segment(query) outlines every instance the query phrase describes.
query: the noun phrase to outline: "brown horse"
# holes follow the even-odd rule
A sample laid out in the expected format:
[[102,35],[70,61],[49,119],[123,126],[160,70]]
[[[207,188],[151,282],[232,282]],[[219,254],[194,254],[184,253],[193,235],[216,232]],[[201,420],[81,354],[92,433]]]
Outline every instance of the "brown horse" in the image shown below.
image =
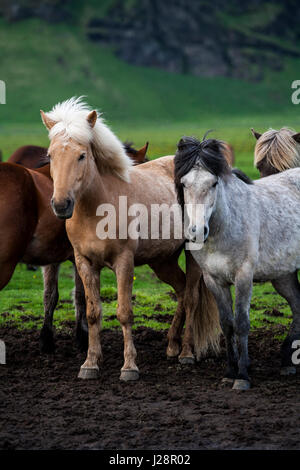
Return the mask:
[[[25,168],[34,169],[39,168],[49,162],[47,155],[48,149],[44,147],[30,145],[19,147],[7,160],[10,163],[14,163],[27,167]],[[134,148],[131,142],[126,141],[124,144],[125,151],[136,164],[141,164],[147,161],[146,155],[148,147],[148,141],[145,146],[138,150]]]
[[[53,210],[59,218],[68,219],[66,225],[68,235],[74,249],[76,265],[84,285],[87,305],[87,317],[89,333],[89,345],[87,359],[81,369],[78,377],[86,379],[99,377],[99,362],[102,357],[100,339],[101,311],[99,274],[105,265],[116,273],[118,288],[118,301],[117,316],[121,324],[124,338],[124,364],[121,370],[121,380],[136,380],[140,375],[135,361],[136,353],[132,336],[133,315],[131,302],[134,265],[149,264],[159,278],[173,287],[177,295],[178,305],[168,336],[169,342],[167,352],[168,356],[177,356],[180,351],[180,339],[186,310],[187,320],[180,359],[184,362],[194,359],[192,348],[193,344],[197,356],[206,351],[208,346],[217,347],[219,336],[219,323],[217,307],[212,296],[205,286],[200,272],[191,256],[187,256],[186,277],[178,265],[178,257],[184,244],[184,238],[175,236],[175,224],[170,227],[170,236],[162,237],[162,224],[159,224],[159,237],[153,237],[148,224],[145,235],[140,235],[140,224],[149,218],[138,218],[137,237],[130,235],[128,222],[133,220],[119,204],[122,197],[126,197],[129,213],[136,203],[142,212],[145,208],[150,213],[154,205],[171,206],[177,202],[173,180],[174,156],[163,157],[133,168],[119,140],[101,120],[96,111],[92,111],[78,99],[73,98],[55,106],[50,113],[41,112],[42,119],[49,132],[50,142],[49,153],[54,189],[52,201]],[[101,211],[110,206],[115,212],[115,236],[99,235],[99,225],[108,223]],[[179,225],[183,225],[180,214]]]
[[[58,299],[58,276],[60,264],[68,259],[74,263],[73,251],[65,230],[65,223],[54,216],[50,203],[53,190],[53,185],[50,175],[50,168],[49,163],[37,170],[26,169],[20,165],[25,163],[33,165],[40,165],[46,161],[45,149],[40,147],[28,146],[18,150],[12,155],[20,164],[0,163],[0,238],[2,242],[0,246],[0,291],[9,282],[18,262],[34,265],[43,266],[44,288],[44,308],[45,316],[44,323],[40,336],[40,344],[42,352],[50,352],[54,351],[53,330],[53,315]],[[85,301],[82,283],[74,264],[75,270],[75,293],[74,297],[76,313],[76,336],[78,344],[81,349],[87,349],[87,329],[85,311]],[[134,154],[136,163],[144,159],[148,144],[138,151],[127,143],[127,151],[130,156]],[[30,150],[26,154],[26,148]]]
[[[44,278],[44,305],[45,315],[44,324],[41,333],[41,349],[49,353],[54,349],[52,327],[53,313],[58,300],[58,271],[60,263],[67,260],[73,260],[73,251],[67,236],[64,222],[54,217],[51,209],[50,202],[53,186],[49,171],[49,164],[38,170],[31,170],[15,164],[7,163],[0,163],[0,267],[0,289],[4,288],[11,278],[18,262],[21,262],[44,266],[43,270]],[[84,316],[82,284],[76,271],[75,276],[75,302],[77,317],[77,325],[78,335]]]

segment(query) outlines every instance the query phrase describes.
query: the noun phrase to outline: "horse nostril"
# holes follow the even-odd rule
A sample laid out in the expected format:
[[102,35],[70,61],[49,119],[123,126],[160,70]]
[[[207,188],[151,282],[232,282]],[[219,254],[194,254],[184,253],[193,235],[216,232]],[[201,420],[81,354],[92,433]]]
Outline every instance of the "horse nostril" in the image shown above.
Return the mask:
[[192,232],[196,232],[196,225],[193,225],[192,228]]
[[208,233],[208,229],[205,225],[204,230],[204,237],[206,237]]

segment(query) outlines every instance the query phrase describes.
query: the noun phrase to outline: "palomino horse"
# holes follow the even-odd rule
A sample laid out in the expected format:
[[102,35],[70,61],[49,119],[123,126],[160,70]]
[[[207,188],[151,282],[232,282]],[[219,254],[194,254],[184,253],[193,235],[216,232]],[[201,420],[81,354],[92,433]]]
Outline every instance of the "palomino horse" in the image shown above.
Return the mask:
[[[213,293],[218,304],[222,329],[226,339],[228,366],[225,376],[227,380],[234,381],[234,389],[245,390],[250,387],[248,372],[248,335],[250,327],[249,312],[253,281],[271,281],[277,292],[288,300],[293,314],[293,323],[283,350],[282,365],[284,374],[296,372],[292,362],[292,344],[295,339],[300,339],[300,291],[296,275],[300,265],[300,169],[294,169],[258,180],[253,183],[249,180],[248,184],[233,174],[224,157],[222,142],[211,139],[200,142],[193,137],[185,137],[179,142],[175,162],[175,180],[178,194],[182,203],[191,204],[187,208],[189,223],[187,233],[191,243],[200,239],[199,249],[191,251],[203,272],[205,283]],[[235,284],[235,320],[233,316],[230,286]],[[195,204],[200,204],[203,209],[202,217],[195,217]],[[236,334],[240,349],[238,355],[235,340]]]
[[[14,163],[27,167],[25,168],[35,169],[45,165],[50,162],[47,157],[48,149],[44,147],[30,145],[19,147],[7,160],[10,163]],[[147,162],[146,154],[148,147],[148,141],[145,146],[138,150],[134,148],[131,142],[126,141],[124,144],[124,147],[127,154],[136,164],[141,164]]]
[[[53,190],[49,164],[45,164],[42,168],[34,170],[24,168],[20,165],[28,164],[40,166],[46,162],[47,149],[31,146],[21,148],[12,155],[19,164],[5,163],[0,163],[0,186],[1,190],[0,207],[0,236],[2,241],[0,256],[0,290],[4,288],[11,278],[18,262],[43,266],[44,288],[44,310],[45,314],[44,323],[40,336],[40,347],[43,352],[53,352],[54,348],[53,331],[53,314],[58,301],[58,278],[60,264],[67,260],[73,261],[75,269],[75,291],[74,296],[76,315],[76,336],[78,344],[81,349],[87,349],[87,329],[85,311],[85,300],[83,286],[75,266],[72,247],[68,239],[65,229],[65,223],[54,216],[50,203]],[[130,144],[125,144],[129,157],[133,156],[136,164],[144,160],[147,149],[148,143],[140,150],[135,150]],[[38,150],[32,152],[33,148]]]
[[[168,336],[169,340],[167,352],[168,356],[176,356],[180,353],[179,345],[184,319],[184,309],[189,313],[180,358],[183,362],[193,360],[192,342],[197,356],[210,345],[217,347],[219,336],[219,323],[217,309],[213,297],[206,288],[199,269],[191,257],[187,256],[187,278],[178,265],[178,258],[184,243],[182,236],[175,238],[173,224],[169,236],[162,237],[160,224],[158,237],[151,237],[150,224],[141,236],[141,226],[151,212],[151,206],[169,205],[177,203],[173,179],[173,156],[165,157],[134,167],[119,140],[102,121],[96,111],[92,111],[78,99],[73,98],[55,106],[52,111],[46,114],[41,110],[42,119],[49,132],[50,142],[49,153],[54,189],[52,201],[53,210],[59,218],[68,219],[66,223],[67,232],[74,249],[76,265],[84,285],[87,307],[87,317],[89,332],[89,345],[87,358],[80,370],[79,377],[84,379],[97,378],[99,374],[99,362],[102,357],[100,338],[101,306],[99,291],[99,279],[101,270],[105,265],[116,273],[118,288],[118,301],[117,316],[121,324],[124,338],[124,364],[121,370],[121,380],[138,380],[139,372],[136,363],[136,353],[132,336],[133,315],[131,302],[134,265],[149,264],[159,278],[173,287],[177,295],[178,305]],[[137,238],[129,235],[128,219],[132,220],[121,206],[121,197],[125,197],[129,211],[138,204],[139,211],[147,210],[146,218],[138,217]],[[102,209],[112,206],[115,213],[115,236],[97,237],[99,224],[106,222]],[[182,222],[179,214],[180,227]]]
[[253,129],[251,129],[254,136],[257,140],[255,151],[254,163],[260,173],[261,177],[267,176],[281,172],[288,169],[300,167],[300,134],[289,128],[282,128],[278,131],[273,129],[270,129],[263,134],[258,133]]

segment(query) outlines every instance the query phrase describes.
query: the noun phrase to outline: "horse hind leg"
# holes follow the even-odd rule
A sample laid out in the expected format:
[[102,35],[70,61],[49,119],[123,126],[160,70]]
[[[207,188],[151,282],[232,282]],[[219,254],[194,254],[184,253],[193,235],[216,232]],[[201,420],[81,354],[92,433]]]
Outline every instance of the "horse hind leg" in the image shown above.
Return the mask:
[[43,267],[44,289],[44,321],[43,326],[40,333],[40,340],[39,338],[40,348],[41,352],[46,353],[53,353],[55,349],[55,346],[53,334],[53,316],[58,300],[58,278],[59,268],[60,264],[54,264]]
[[172,321],[172,323],[168,333],[167,357],[171,358],[176,357],[180,354],[181,348],[181,336],[185,320],[184,299],[186,280],[184,272],[181,269],[178,264],[178,254],[167,261],[154,263],[149,264],[159,279],[164,282],[170,285],[175,291],[177,298],[178,305]]
[[295,341],[300,340],[300,286],[298,281],[297,272],[295,272],[274,281],[272,283],[277,292],[284,298],[286,299],[290,306],[293,315],[293,319],[288,334],[281,347],[281,375],[287,375],[296,374],[296,368],[292,359],[294,351],[293,345]]

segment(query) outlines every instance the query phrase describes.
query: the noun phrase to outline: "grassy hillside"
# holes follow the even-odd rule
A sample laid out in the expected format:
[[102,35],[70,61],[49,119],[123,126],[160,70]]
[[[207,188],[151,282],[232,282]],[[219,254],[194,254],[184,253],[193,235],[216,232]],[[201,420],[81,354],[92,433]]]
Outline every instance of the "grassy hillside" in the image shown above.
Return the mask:
[[47,136],[40,122],[39,109],[49,110],[56,102],[74,95],[86,95],[89,103],[103,111],[104,116],[122,139],[129,138],[141,146],[146,140],[150,141],[150,157],[174,152],[176,143],[182,134],[194,134],[200,136],[209,128],[215,129],[215,135],[232,143],[237,153],[237,163],[253,176],[252,162],[253,142],[249,129],[253,126],[261,129],[285,125],[295,126],[299,131],[299,108],[291,103],[291,82],[297,78],[300,62],[296,59],[287,60],[284,72],[268,74],[263,82],[252,83],[226,78],[202,78],[191,76],[171,74],[160,70],[131,66],[117,59],[109,49],[97,46],[86,39],[83,26],[68,26],[61,24],[50,24],[32,19],[9,25],[1,18],[0,23],[0,45],[2,53],[0,68],[0,78],[7,84],[7,105],[0,105],[0,146],[6,159],[17,146],[30,143],[47,145]]

